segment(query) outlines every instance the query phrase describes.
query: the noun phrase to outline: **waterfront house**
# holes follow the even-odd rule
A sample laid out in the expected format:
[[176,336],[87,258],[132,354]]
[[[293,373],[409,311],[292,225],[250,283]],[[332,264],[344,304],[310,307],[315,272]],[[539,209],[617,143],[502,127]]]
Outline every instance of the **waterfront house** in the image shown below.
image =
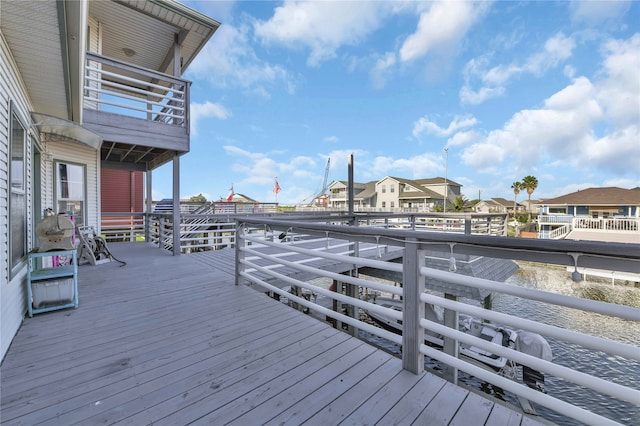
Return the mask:
[[539,221],[539,238],[556,239],[565,239],[640,243],[640,188],[628,189],[616,187],[600,187],[581,190],[551,199],[547,199],[541,202]]
[[[489,200],[481,200],[474,206],[474,210],[478,213],[503,213],[514,214],[514,202],[512,199],[511,201],[504,198],[492,198]],[[522,204],[516,203],[516,213],[523,212],[523,208]]]
[[[396,177],[387,176],[379,180],[366,183],[354,183],[354,209],[359,210],[398,211],[415,211],[428,212],[443,206],[446,197],[451,204],[456,197],[461,195],[461,185],[453,181],[440,177],[414,180]],[[334,181],[328,186],[330,193],[328,206],[337,209],[346,209],[347,205],[348,181]]]
[[[179,157],[189,151],[189,104],[190,82],[180,77],[219,27],[219,23],[173,0],[37,1],[2,2],[0,17],[0,213],[0,250],[2,254],[0,278],[1,327],[0,358],[4,355],[24,316],[27,306],[25,286],[26,254],[37,245],[34,229],[45,208],[73,214],[77,225],[88,225],[100,230],[103,183],[110,185],[134,172],[145,173],[146,198],[151,199],[151,170],[171,161],[174,168],[174,203],[179,203]],[[104,193],[111,195],[118,190],[104,187]]]

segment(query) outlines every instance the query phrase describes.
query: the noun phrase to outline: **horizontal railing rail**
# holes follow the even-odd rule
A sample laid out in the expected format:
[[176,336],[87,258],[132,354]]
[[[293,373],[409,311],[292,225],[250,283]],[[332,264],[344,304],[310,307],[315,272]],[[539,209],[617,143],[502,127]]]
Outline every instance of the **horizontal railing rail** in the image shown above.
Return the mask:
[[[180,252],[187,253],[194,251],[211,250],[235,247],[235,219],[250,214],[259,217],[276,217],[329,224],[349,225],[356,222],[362,227],[393,229],[417,230],[427,232],[442,232],[481,235],[503,235],[506,224],[506,215],[464,214],[452,214],[438,217],[431,214],[398,214],[364,213],[351,216],[342,211],[338,212],[298,213],[278,213],[276,204],[234,203],[226,203],[214,202],[201,209],[207,213],[189,213],[181,212],[179,228],[180,232]],[[157,213],[133,212],[104,212],[101,221],[101,232],[108,242],[123,241],[145,241],[150,242],[166,250],[173,250],[173,214],[169,212]],[[294,239],[294,235],[289,235],[287,239]]]
[[190,83],[186,80],[96,54],[88,51],[86,57],[84,92],[84,108],[103,110],[123,115],[185,127],[188,127],[189,107],[189,89]]
[[[523,330],[541,335],[554,343],[558,341],[587,350],[602,352],[612,358],[622,358],[640,368],[640,351],[634,345],[509,313],[487,310],[477,302],[457,298],[457,292],[470,288],[509,296],[527,303],[537,303],[624,320],[637,325],[640,321],[640,309],[596,301],[456,273],[456,255],[464,255],[534,262],[574,267],[640,272],[640,245],[567,241],[533,240],[457,233],[427,232],[401,227],[379,226],[372,220],[365,226],[346,226],[348,220],[335,225],[328,220],[307,221],[244,217],[237,218],[236,251],[236,284],[248,284],[286,300],[293,306],[331,319],[337,325],[353,333],[362,330],[401,345],[404,368],[419,374],[424,367],[423,357],[427,356],[444,364],[447,378],[456,382],[458,369],[562,415],[587,424],[616,424],[610,413],[582,408],[583,404],[536,391],[508,377],[490,371],[465,357],[459,357],[460,348],[472,346],[509,359],[515,365],[523,365],[541,372],[551,379],[572,383],[576,390],[585,388],[623,404],[640,405],[640,391],[634,387],[619,383],[616,377],[598,377],[587,367],[581,372],[554,360],[548,361],[458,331],[458,314],[467,315],[508,329]],[[402,337],[364,321],[367,313],[377,314],[401,325]],[[372,268],[398,278],[403,285],[399,286],[359,275],[357,271],[362,268]],[[444,310],[444,324],[424,318],[425,303]],[[402,310],[398,311],[372,302],[377,294],[401,301]],[[436,252],[447,261],[451,270],[440,270],[425,261]],[[424,343],[426,333],[437,333],[444,340],[442,351]],[[329,264],[342,264],[344,269],[330,268]],[[402,264],[385,258],[402,258]],[[336,289],[328,287],[332,281]],[[289,241],[288,235],[297,235]]]

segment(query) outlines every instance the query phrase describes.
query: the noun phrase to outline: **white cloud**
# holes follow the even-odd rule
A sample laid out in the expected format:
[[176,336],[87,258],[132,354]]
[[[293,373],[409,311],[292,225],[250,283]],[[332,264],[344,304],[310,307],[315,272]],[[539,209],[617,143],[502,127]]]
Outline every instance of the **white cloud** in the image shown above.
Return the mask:
[[371,69],[370,74],[374,88],[381,89],[385,84],[387,79],[391,73],[393,67],[397,62],[395,53],[391,52],[388,52],[376,60],[374,67]]
[[431,176],[439,172],[443,172],[445,168],[442,157],[427,153],[407,158],[394,158],[386,156],[379,156],[374,158],[372,164],[372,175],[379,179],[384,176],[391,175],[395,175],[412,179],[424,178],[426,176]]
[[249,33],[250,28],[246,26],[235,27],[231,25],[223,25],[217,30],[215,35],[193,62],[188,69],[188,73],[197,78],[208,81],[213,87],[234,89],[238,88],[264,98],[270,98],[269,93],[273,86],[281,83],[289,93],[295,92],[296,85],[295,80],[283,66],[272,64],[259,58],[252,47]]
[[191,103],[190,108],[190,127],[192,135],[197,135],[197,125],[200,120],[206,118],[216,118],[222,120],[229,118],[232,114],[222,105],[218,103],[213,103],[208,101],[204,103]]
[[575,47],[575,40],[570,37],[566,37],[564,34],[560,33],[546,41],[543,50],[529,57],[522,69],[525,72],[529,72],[537,76],[541,75],[548,70],[556,67],[560,63],[570,57]]
[[447,147],[454,146],[464,146],[479,140],[482,136],[477,131],[471,130],[472,131],[456,132],[452,137],[448,139],[447,143]]
[[604,107],[610,119],[618,126],[626,126],[640,123],[640,80],[639,76],[640,64],[640,33],[636,33],[629,40],[612,40],[606,43],[602,53],[606,55],[602,73],[604,77],[602,81],[598,83],[598,100]]
[[[538,52],[531,54],[522,64],[514,63],[499,65],[487,69],[491,57],[486,55],[470,60],[466,65],[463,72],[465,84],[460,90],[459,97],[463,104],[477,105],[489,99],[503,95],[510,80],[522,74],[529,74],[539,77],[549,70],[555,68],[571,56],[575,46],[575,41],[572,37],[568,37],[560,32],[546,41],[542,49]],[[474,90],[473,85],[477,80],[480,87]]]
[[428,8],[421,13],[416,31],[406,38],[399,52],[399,58],[404,62],[409,62],[420,58],[432,52],[449,53],[453,50],[457,50],[457,47],[468,31],[478,19],[486,11],[488,3],[482,2],[477,3],[452,1],[430,2]]
[[293,190],[300,181],[306,182],[317,177],[313,171],[318,164],[314,158],[306,156],[295,156],[283,162],[272,158],[274,154],[248,151],[233,145],[227,145],[223,147],[228,156],[238,160],[230,161],[229,168],[243,177],[234,183],[234,188],[241,193],[245,191],[252,193],[259,193],[262,187],[263,200],[269,199],[269,192],[273,189],[274,180],[277,176],[280,187],[289,189],[287,196],[291,200],[295,195]]
[[333,135],[332,136],[328,136],[324,138],[323,139],[324,142],[331,143],[335,143],[339,142],[339,138],[337,136]]
[[631,1],[576,1],[568,2],[569,9],[573,20],[579,22],[583,22],[594,25],[617,18],[625,14],[629,9],[631,5]]
[[609,173],[613,171],[629,180],[640,180],[640,106],[640,83],[637,72],[640,59],[640,33],[627,40],[615,40],[605,43],[603,64],[594,81],[582,76],[575,78],[570,85],[548,97],[540,109],[521,110],[513,115],[503,127],[489,132],[486,137],[467,146],[461,156],[464,164],[482,172],[493,173],[499,170],[516,172],[544,167],[569,167],[583,171],[583,175],[594,175],[601,171]]
[[389,7],[383,2],[362,2],[358,1],[344,2],[331,1],[327,2],[285,1],[282,6],[277,7],[273,16],[267,21],[255,21],[255,34],[266,44],[278,44],[293,48],[303,47],[311,50],[307,62],[310,66],[317,66],[323,61],[334,58],[339,48],[345,45],[357,45],[369,34],[377,29],[382,23],[382,11]]
[[439,126],[433,121],[426,117],[422,117],[415,122],[412,133],[414,137],[419,138],[424,133],[434,134],[439,137],[447,137],[454,133],[460,129],[474,126],[478,123],[477,119],[471,115],[460,116],[456,115],[446,129]]

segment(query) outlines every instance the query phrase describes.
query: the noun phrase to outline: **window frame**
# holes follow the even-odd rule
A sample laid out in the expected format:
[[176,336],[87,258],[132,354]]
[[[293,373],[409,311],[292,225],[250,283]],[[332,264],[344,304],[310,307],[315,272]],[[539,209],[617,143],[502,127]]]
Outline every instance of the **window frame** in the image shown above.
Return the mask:
[[[67,211],[60,211],[59,206],[61,201],[67,201],[69,202],[80,201],[82,204],[81,212],[82,222],[78,222],[76,217],[73,223],[77,226],[87,225],[87,164],[79,163],[60,159],[56,159],[54,162],[54,205],[57,213],[64,213]],[[82,201],[75,198],[68,197],[60,198],[60,179],[59,166],[63,164],[82,168]]]
[[[28,192],[27,169],[29,164],[28,159],[27,143],[28,135],[28,128],[25,121],[20,114],[13,102],[11,101],[9,115],[9,163],[8,168],[9,186],[8,190],[9,196],[8,204],[9,212],[9,218],[8,235],[9,239],[8,250],[9,281],[11,281],[21,269],[27,256],[28,247],[28,221],[29,213],[27,204],[28,200]],[[22,130],[22,152],[21,163],[22,161],[21,185],[20,189],[14,186],[14,173],[16,173],[14,160],[15,150],[14,146],[15,144],[14,133],[16,124],[20,126]],[[24,215],[21,219],[23,235],[19,238],[15,235],[14,223],[16,219],[14,215],[19,196],[23,199],[18,203],[22,204]],[[22,252],[19,258],[13,258],[16,256],[14,244],[19,239],[22,243]]]

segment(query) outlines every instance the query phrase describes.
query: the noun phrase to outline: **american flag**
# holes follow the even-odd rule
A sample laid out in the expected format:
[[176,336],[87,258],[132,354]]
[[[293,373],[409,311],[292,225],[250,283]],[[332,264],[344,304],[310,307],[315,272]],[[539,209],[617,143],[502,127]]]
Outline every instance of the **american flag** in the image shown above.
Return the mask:
[[276,195],[277,194],[281,191],[281,188],[276,177],[275,182],[275,183],[273,191]]

